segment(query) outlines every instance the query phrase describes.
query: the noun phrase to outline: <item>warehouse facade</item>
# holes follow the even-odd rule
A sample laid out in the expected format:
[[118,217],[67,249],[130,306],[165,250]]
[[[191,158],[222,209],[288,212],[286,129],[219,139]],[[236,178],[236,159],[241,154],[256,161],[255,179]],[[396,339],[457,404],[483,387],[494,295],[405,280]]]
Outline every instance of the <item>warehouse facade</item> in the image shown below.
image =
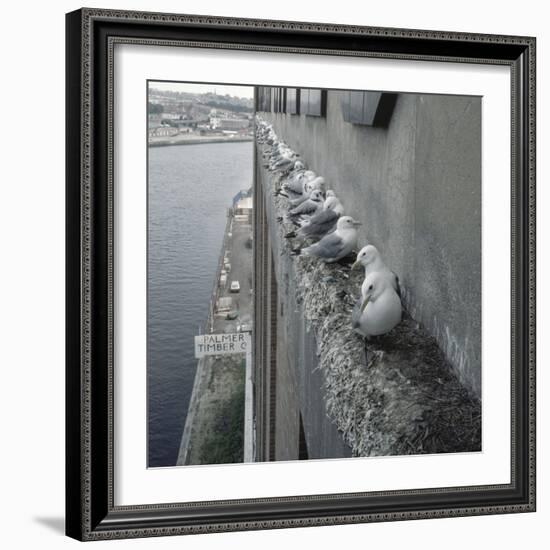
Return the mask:
[[[399,275],[403,304],[409,314],[438,345],[458,380],[475,399],[481,396],[481,98],[416,94],[264,87],[257,89],[256,111],[292,149],[299,153],[308,167],[324,177],[328,185],[340,198],[347,214],[363,222],[359,244],[373,243],[380,251],[387,265]],[[295,261],[288,255],[275,219],[278,215],[272,194],[273,179],[264,166],[259,147],[256,153],[255,215],[256,219],[256,320],[257,334],[255,386],[257,455],[258,460],[281,460],[351,456],[352,446],[327,412],[326,384],[324,374],[316,365],[320,361],[318,336],[298,300],[301,275],[295,272]]]

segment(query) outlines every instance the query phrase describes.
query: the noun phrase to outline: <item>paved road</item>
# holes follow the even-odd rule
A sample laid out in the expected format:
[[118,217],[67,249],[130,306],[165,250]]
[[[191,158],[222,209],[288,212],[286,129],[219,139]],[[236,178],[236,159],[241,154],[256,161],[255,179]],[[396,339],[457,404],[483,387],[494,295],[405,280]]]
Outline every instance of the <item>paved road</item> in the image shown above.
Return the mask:
[[[229,259],[231,268],[227,275],[227,283],[224,289],[220,289],[219,297],[229,296],[233,298],[233,308],[239,312],[238,319],[231,321],[225,319],[225,314],[215,314],[214,333],[236,331],[239,324],[243,323],[250,324],[252,319],[252,263],[253,259],[252,248],[245,245],[252,234],[251,224],[234,218],[230,232],[231,236],[226,236],[225,250],[229,252]],[[230,293],[230,285],[232,281],[238,281],[240,285],[240,291],[236,293]]]

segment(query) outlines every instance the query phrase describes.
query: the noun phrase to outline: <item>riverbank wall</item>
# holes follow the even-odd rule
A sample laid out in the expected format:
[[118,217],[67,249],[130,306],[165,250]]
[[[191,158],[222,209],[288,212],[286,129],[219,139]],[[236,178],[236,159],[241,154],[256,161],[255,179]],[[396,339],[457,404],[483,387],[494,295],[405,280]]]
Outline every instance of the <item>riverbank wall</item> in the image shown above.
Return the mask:
[[224,143],[229,143],[248,142],[252,141],[252,137],[225,138],[221,137],[211,138],[207,137],[201,138],[202,137],[190,138],[182,136],[171,136],[173,137],[159,138],[153,138],[149,140],[148,145],[150,147],[158,147],[180,145],[194,145],[201,144]]
[[[204,357],[198,361],[193,388],[179,450],[177,465],[241,462],[253,460],[252,375],[250,351],[246,353]],[[211,294],[208,317],[202,330],[203,334],[228,334],[250,329],[252,318],[252,249],[248,244],[252,236],[252,230],[248,216],[238,215],[239,210],[229,208],[228,215]],[[227,311],[217,312],[218,301],[222,298],[231,298],[231,311],[235,315],[227,316]],[[239,292],[230,292],[230,281],[238,281],[241,286]],[[221,279],[222,268],[226,270],[227,279],[223,285]]]
[[[194,431],[194,426],[201,423],[197,417],[200,406],[200,401],[205,392],[213,358],[206,355],[205,357],[198,359],[194,382],[183,431],[177,461],[177,465],[188,465],[190,450],[193,441],[191,440],[201,436]],[[228,209],[226,223],[223,235],[223,240],[215,273],[207,317],[201,332],[204,334],[211,333],[214,325],[214,314],[219,294],[219,281],[224,263],[225,253],[227,249],[228,237],[234,217],[231,209]]]

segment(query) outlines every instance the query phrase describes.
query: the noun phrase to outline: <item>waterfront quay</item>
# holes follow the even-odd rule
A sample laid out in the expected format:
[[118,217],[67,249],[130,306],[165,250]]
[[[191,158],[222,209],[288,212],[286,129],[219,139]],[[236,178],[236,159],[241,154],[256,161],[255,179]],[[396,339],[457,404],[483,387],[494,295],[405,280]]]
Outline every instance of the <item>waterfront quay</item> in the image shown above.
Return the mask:
[[[177,465],[190,465],[238,462],[243,462],[244,434],[245,384],[246,375],[245,354],[238,353],[229,355],[205,355],[199,359],[178,457]],[[230,209],[211,298],[208,319],[203,332],[203,344],[197,344],[199,353],[210,351],[207,346],[220,346],[220,352],[230,351],[229,346],[239,347],[244,339],[244,334],[252,329],[252,229],[250,216],[237,215]],[[239,286],[238,292],[230,290],[232,282],[237,282]]]
[[252,141],[252,137],[248,135],[238,135],[202,136],[194,133],[192,134],[181,134],[154,136],[150,136],[148,143],[149,147],[157,147],[179,145],[192,145],[212,143],[226,143],[247,142]]

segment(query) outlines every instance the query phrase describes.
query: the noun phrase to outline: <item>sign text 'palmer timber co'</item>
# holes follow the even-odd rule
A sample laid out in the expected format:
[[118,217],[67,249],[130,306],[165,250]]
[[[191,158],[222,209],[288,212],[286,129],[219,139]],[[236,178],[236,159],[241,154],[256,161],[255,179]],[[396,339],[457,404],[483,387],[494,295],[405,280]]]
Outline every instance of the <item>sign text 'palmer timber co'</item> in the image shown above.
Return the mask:
[[243,332],[244,333],[224,334],[208,334],[195,336],[195,357],[200,358],[209,355],[222,355],[240,353],[246,353],[250,352],[251,340],[249,333]]

